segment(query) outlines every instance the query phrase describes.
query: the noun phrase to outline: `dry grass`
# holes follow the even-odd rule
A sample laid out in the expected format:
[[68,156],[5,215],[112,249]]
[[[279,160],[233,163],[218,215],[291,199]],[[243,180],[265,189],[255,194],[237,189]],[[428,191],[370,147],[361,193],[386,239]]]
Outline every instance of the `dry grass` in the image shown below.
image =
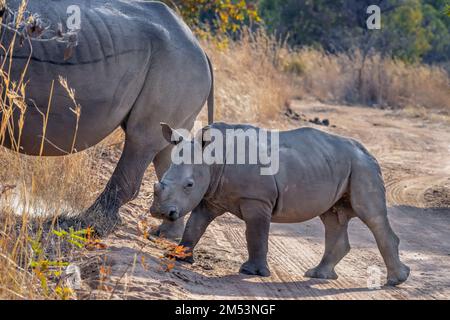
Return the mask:
[[441,67],[416,64],[412,65],[375,54],[365,57],[358,51],[348,54],[333,55],[312,49],[291,50],[287,46],[261,31],[254,33],[245,31],[240,41],[220,40],[208,38],[203,44],[213,61],[216,79],[216,89],[217,119],[234,122],[267,122],[277,116],[291,98],[315,98],[325,102],[348,104],[356,104],[381,107],[424,110],[428,112],[450,114],[450,79],[447,72]]
[[[42,284],[40,275],[31,267],[33,263],[52,261],[70,261],[73,255],[80,254],[79,249],[75,248],[68,252],[53,248],[51,257],[39,254],[32,244],[37,241],[43,251],[47,251],[47,246],[55,246],[54,238],[50,244],[46,238],[40,238],[37,233],[30,231],[36,227],[36,218],[45,218],[58,216],[62,214],[77,214],[84,211],[95,199],[102,187],[97,171],[98,160],[105,147],[115,142],[118,137],[113,136],[98,146],[86,152],[61,158],[27,157],[4,149],[0,150],[0,160],[3,165],[0,174],[0,271],[0,299],[6,299],[25,298],[29,299],[44,298],[61,298],[55,291],[58,284],[56,280],[47,284],[50,289],[45,289]],[[21,229],[17,231],[17,225],[22,225]],[[58,240],[56,246],[61,244]]]
[[[104,186],[101,181],[98,174],[98,160],[109,146],[121,143],[124,135],[120,132],[116,132],[97,146],[85,152],[64,157],[53,158],[24,156],[12,151],[0,149],[0,162],[4,165],[0,169],[0,271],[0,299],[61,299],[63,294],[56,291],[61,289],[58,277],[51,279],[51,272],[47,272],[43,275],[37,272],[36,268],[31,267],[33,263],[43,263],[59,261],[66,262],[72,261],[74,256],[84,254],[79,248],[71,246],[71,250],[60,251],[59,246],[66,240],[51,238],[51,243],[47,237],[42,238],[34,232],[37,218],[41,221],[64,214],[78,214],[84,211],[95,199]],[[52,254],[51,258],[41,254],[33,247],[37,242],[44,253],[50,245]],[[43,287],[42,276],[46,277],[47,284]],[[21,229],[17,231],[17,225],[22,225]]]
[[285,53],[283,57],[285,69],[289,71],[298,70],[296,80],[299,95],[305,95],[317,98],[325,102],[348,103],[396,108],[417,107],[440,110],[450,112],[450,80],[445,70],[441,68],[423,65],[411,65],[403,62],[390,59],[384,59],[377,55],[368,56],[364,59],[360,52],[355,52],[351,54],[343,54],[333,55],[310,49],[304,49],[296,52]]
[[[25,209],[27,202],[31,201],[30,196],[21,190],[23,185],[27,186],[27,182],[23,181],[23,177],[28,174],[21,166],[23,162],[21,158],[14,153],[1,150],[0,159],[2,166],[0,172],[0,202],[1,206],[0,233],[0,278],[0,298],[7,299],[39,298],[44,294],[39,286],[38,277],[29,269],[34,257],[34,253],[30,245],[30,237],[28,225],[29,216]],[[23,118],[26,111],[26,106],[24,102],[25,92],[25,85],[22,80],[14,84],[9,77],[9,66],[12,62],[11,55],[14,48],[12,44],[9,48],[1,47],[4,58],[0,69],[2,97],[0,103],[1,118],[0,125],[0,142],[3,143],[7,136],[12,136],[12,126],[17,124],[20,131],[23,126]],[[23,216],[17,217],[15,207],[21,206],[23,210]],[[19,119],[13,119],[13,110],[21,110]],[[17,223],[20,218],[23,227],[17,232]],[[18,150],[19,141],[15,140],[16,144],[14,149]],[[7,195],[15,192],[14,196]]]
[[262,32],[253,33],[245,31],[240,41],[216,40],[204,41],[204,46],[214,64],[216,80],[216,90],[217,120],[235,122],[246,122],[250,123],[265,122],[278,115],[292,95],[293,89],[291,76],[279,71],[278,64],[280,51],[284,46],[271,37]]
[[[0,172],[0,194],[0,271],[0,298],[5,299],[26,298],[30,299],[43,298],[57,298],[55,291],[57,283],[53,284],[52,290],[46,288],[49,284],[43,285],[41,275],[36,272],[36,268],[31,268],[32,263],[46,261],[47,257],[41,255],[33,245],[34,240],[40,244],[42,250],[46,250],[46,241],[30,230],[37,216],[55,216],[65,213],[77,213],[82,211],[93,199],[99,187],[94,169],[93,154],[95,150],[85,153],[62,158],[34,158],[21,156],[12,151],[0,150],[0,160],[3,166]],[[62,256],[52,257],[52,261],[62,261]],[[17,228],[18,222],[23,226],[18,232]],[[63,255],[71,254],[67,252]]]

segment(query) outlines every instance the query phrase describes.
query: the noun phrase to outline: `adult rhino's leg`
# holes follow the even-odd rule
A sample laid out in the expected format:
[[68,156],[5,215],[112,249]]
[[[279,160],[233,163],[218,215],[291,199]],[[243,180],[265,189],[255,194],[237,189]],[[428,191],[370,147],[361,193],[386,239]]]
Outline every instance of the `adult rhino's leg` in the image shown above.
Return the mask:
[[83,226],[92,226],[97,234],[103,236],[111,232],[120,223],[119,208],[123,205],[137,197],[145,171],[153,159],[156,153],[155,148],[159,143],[148,138],[146,135],[136,135],[127,131],[124,149],[120,159],[114,172],[105,189],[94,203],[81,218]]
[[[150,122],[156,120],[158,121],[156,126],[158,135],[165,144],[159,149],[155,161],[155,169],[160,179],[170,164],[170,148],[163,150],[167,145],[162,136],[160,122],[165,122],[178,129],[180,128],[191,130],[198,115],[207,101],[211,91],[211,73],[207,59],[203,51],[196,42],[189,43],[187,41],[180,44],[170,43],[152,53],[152,62],[146,89],[145,89],[134,113],[131,119],[141,122],[146,119]],[[184,220],[173,223],[164,222],[159,229],[166,237],[181,238],[184,228]],[[149,109],[153,110],[151,114],[147,114]],[[180,45],[180,50],[173,50]]]
[[381,173],[377,170],[370,169],[364,168],[358,168],[352,173],[351,184],[351,205],[356,214],[369,228],[375,237],[377,244],[387,268],[387,286],[395,286],[406,281],[410,273],[410,269],[400,261],[399,254],[399,239],[392,229],[387,216],[387,211],[384,184],[381,178]]
[[[178,241],[182,237],[185,227],[185,217],[177,220],[173,222],[164,220],[158,228],[155,233],[156,236],[158,236]],[[171,162],[171,156],[172,146],[168,146],[160,152],[158,153],[153,162],[155,169],[156,174],[159,181],[161,180],[164,174],[170,166]]]
[[338,213],[331,210],[320,216],[320,217],[325,227],[325,251],[322,259],[318,266],[307,271],[305,277],[325,279],[337,279],[338,277],[334,269],[337,264],[341,261],[350,250],[350,246],[348,236],[348,221],[347,217],[339,220]]

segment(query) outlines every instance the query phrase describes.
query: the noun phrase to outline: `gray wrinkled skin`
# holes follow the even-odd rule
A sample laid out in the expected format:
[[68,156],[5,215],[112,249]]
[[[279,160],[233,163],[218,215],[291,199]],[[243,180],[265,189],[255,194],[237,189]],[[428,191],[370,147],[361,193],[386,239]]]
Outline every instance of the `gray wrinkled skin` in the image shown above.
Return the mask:
[[[123,153],[115,171],[105,190],[83,218],[82,225],[93,225],[99,234],[109,233],[119,221],[118,209],[124,204],[137,196],[144,172],[150,163],[154,162],[157,174],[160,178],[170,163],[170,146],[161,134],[159,122],[164,121],[176,127],[191,128],[196,117],[207,100],[211,116],[213,105],[213,82],[212,69],[204,52],[185,23],[161,2],[85,0],[76,2],[69,0],[30,0],[27,10],[41,15],[43,19],[50,21],[52,29],[56,31],[58,22],[66,23],[68,5],[78,4],[81,9],[81,29],[78,36],[78,44],[69,60],[64,60],[65,43],[32,41],[33,54],[25,79],[27,83],[27,101],[28,107],[21,139],[21,153],[39,156],[43,129],[43,114],[47,113],[51,84],[55,79],[55,88],[50,111],[43,152],[43,156],[61,156],[70,153],[76,125],[76,118],[71,109],[73,104],[67,93],[58,82],[59,74],[66,78],[69,85],[76,93],[76,100],[82,107],[74,152],[79,152],[97,144],[121,125],[127,135]],[[18,80],[31,51],[27,40],[21,48],[17,39],[11,72],[12,79]],[[7,48],[12,40],[12,32],[2,29],[2,44]],[[5,1],[10,10],[16,10],[21,0]],[[16,110],[14,116],[15,140],[18,136],[17,125],[20,112]],[[11,142],[6,133],[6,140],[1,143],[11,149]],[[166,227],[174,224],[165,223]],[[67,224],[75,222],[67,220]]]
[[[409,275],[409,268],[400,261],[398,252],[399,240],[391,228],[387,215],[384,184],[378,163],[358,141],[330,134],[311,128],[302,128],[297,130],[280,133],[280,170],[275,176],[261,176],[259,165],[208,165],[172,165],[159,184],[155,185],[155,198],[150,212],[155,216],[175,221],[193,209],[180,244],[193,250],[208,226],[213,220],[228,211],[246,222],[246,234],[249,258],[242,266],[240,271],[245,274],[265,276],[270,276],[267,260],[269,227],[271,222],[282,223],[297,223],[320,217],[325,227],[325,253],[319,265],[307,272],[306,276],[314,278],[337,279],[337,275],[334,270],[339,261],[349,252],[350,248],[347,231],[349,220],[354,217],[360,218],[368,227],[375,237],[380,251],[387,267],[387,285],[395,286],[406,281]],[[211,127],[223,131],[237,127],[219,123]],[[171,137],[171,129],[167,126],[162,126],[166,136]],[[198,137],[194,142],[183,140],[178,143],[203,143]],[[240,125],[239,128],[254,128]]]

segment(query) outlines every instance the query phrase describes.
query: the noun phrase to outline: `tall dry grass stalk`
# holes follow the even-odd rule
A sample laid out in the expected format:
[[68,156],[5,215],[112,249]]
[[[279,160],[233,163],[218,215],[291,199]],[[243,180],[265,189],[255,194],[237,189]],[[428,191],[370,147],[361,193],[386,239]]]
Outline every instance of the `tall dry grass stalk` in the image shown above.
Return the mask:
[[[41,258],[44,266],[48,262],[43,254],[49,244],[33,231],[40,228],[36,224],[36,220],[44,220],[43,217],[52,217],[66,213],[79,213],[93,200],[98,189],[98,178],[95,174],[95,166],[93,153],[98,153],[101,147],[84,153],[61,158],[27,157],[19,154],[23,128],[27,109],[25,77],[30,59],[17,81],[10,78],[13,63],[13,56],[16,34],[8,47],[0,46],[1,57],[0,76],[0,146],[9,138],[12,142],[12,151],[0,147],[0,293],[0,299],[25,299],[58,298],[56,290],[49,290],[49,285],[41,274],[31,267]],[[69,96],[74,100],[73,117],[80,118],[80,109],[75,100],[75,94],[64,80],[60,78],[60,84],[67,89]],[[21,22],[27,1],[23,1],[16,16],[17,25]],[[43,115],[43,147],[49,110]],[[52,92],[49,98],[49,109],[51,104]],[[43,269],[42,265],[36,269]]]
[[[17,155],[12,153],[7,154],[1,149],[0,158],[1,163],[0,180],[0,202],[1,206],[0,215],[0,271],[0,298],[10,298],[10,299],[39,297],[42,293],[40,292],[37,279],[28,268],[31,262],[33,253],[27,244],[29,236],[27,227],[23,227],[18,233],[16,227],[18,218],[15,216],[15,212],[7,208],[7,194],[16,188],[20,181],[17,177],[22,171],[16,169],[21,160]],[[6,49],[1,43],[2,61],[0,66],[1,88],[2,94],[0,104],[1,119],[0,124],[0,145],[8,138],[13,137],[14,125],[23,126],[23,116],[26,111],[24,100],[25,94],[25,84],[21,80],[19,84],[10,79],[10,74],[12,63],[12,53],[14,49],[14,38],[11,45]],[[15,108],[19,108],[21,116],[19,120],[14,121],[13,116]],[[18,140],[12,139],[13,149],[19,151],[20,136]],[[22,5],[17,16],[19,24],[25,6]],[[14,176],[12,184],[6,184],[8,174]],[[27,225],[28,216],[26,213],[22,218],[23,226]]]
[[298,75],[296,82],[299,93],[306,96],[312,96],[326,102],[351,103],[397,108],[403,108],[412,106],[450,111],[450,80],[446,71],[438,67],[423,65],[413,65],[400,61],[382,57],[376,54],[364,58],[360,52],[356,51],[350,54],[342,54],[332,55],[316,50],[305,49],[294,52],[284,53],[283,57],[285,69]]

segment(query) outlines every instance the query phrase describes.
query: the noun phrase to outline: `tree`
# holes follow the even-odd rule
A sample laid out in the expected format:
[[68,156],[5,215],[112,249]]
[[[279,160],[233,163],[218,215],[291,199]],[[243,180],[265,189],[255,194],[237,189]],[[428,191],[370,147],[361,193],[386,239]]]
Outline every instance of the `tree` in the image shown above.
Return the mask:
[[424,16],[423,25],[427,33],[431,47],[429,51],[424,56],[424,62],[444,62],[450,60],[450,5],[447,4],[449,0],[427,0],[423,5],[423,12]]
[[[358,48],[366,52],[371,50],[412,62],[423,60],[427,62],[440,62],[450,60],[450,19],[445,15],[448,5],[448,0],[306,0],[260,0],[260,14],[265,21],[268,29],[283,37],[289,36],[290,45],[294,45],[320,47],[329,52],[341,52]],[[373,4],[379,5],[382,13],[382,30],[366,30],[366,20],[368,16],[366,12],[367,7]]]

